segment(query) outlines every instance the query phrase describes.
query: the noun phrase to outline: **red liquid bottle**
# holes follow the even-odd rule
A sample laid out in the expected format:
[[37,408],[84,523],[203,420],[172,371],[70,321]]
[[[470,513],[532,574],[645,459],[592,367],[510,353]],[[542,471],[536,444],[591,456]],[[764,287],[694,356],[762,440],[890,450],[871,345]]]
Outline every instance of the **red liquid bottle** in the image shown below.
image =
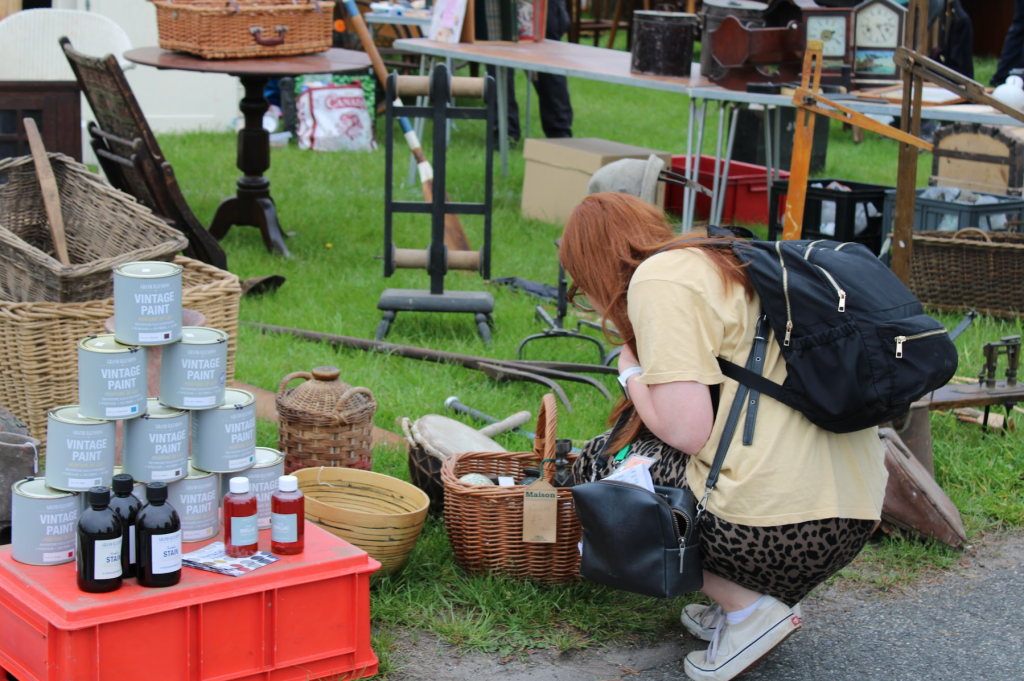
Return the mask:
[[223,499],[224,536],[225,552],[227,556],[237,558],[251,556],[258,551],[258,531],[257,522],[258,512],[256,496],[250,492],[249,479],[242,477],[234,477],[229,480],[230,491]]
[[298,489],[296,476],[285,475],[278,478],[278,490],[271,497],[271,552],[278,555],[292,555],[302,553],[304,549],[304,495]]

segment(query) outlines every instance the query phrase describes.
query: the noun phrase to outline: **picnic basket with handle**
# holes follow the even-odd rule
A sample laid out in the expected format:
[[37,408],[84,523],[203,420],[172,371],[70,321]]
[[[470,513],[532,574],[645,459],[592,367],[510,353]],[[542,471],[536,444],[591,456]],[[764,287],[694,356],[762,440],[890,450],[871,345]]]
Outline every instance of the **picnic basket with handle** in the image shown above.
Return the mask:
[[328,50],[332,45],[334,2],[324,0],[175,0],[152,0],[156,8],[160,47],[167,50],[187,52],[206,59],[237,59],[259,57],[276,57],[317,53]]
[[922,303],[932,309],[955,312],[964,312],[970,307],[984,314],[1010,319],[1020,318],[1024,311],[1024,235],[1010,232],[991,232],[972,227],[953,232],[931,231],[913,232],[913,240],[909,288]]
[[[350,467],[370,470],[373,420],[377,405],[372,392],[366,387],[353,387],[339,379],[339,369],[323,365],[308,372],[292,372],[281,380],[276,400],[279,417],[279,449],[284,453],[286,474],[308,467]],[[305,382],[288,390],[288,384],[301,377]]]
[[475,473],[522,478],[526,468],[542,468],[543,479],[549,483],[553,480],[557,421],[557,408],[554,395],[548,393],[543,399],[537,422],[535,444],[533,452],[492,452],[456,454],[446,459],[441,468],[441,476],[444,487],[444,518],[449,541],[458,563],[471,572],[500,573],[550,583],[562,583],[578,579],[580,556],[577,544],[581,541],[582,530],[575,512],[570,488],[557,488],[557,529],[555,543],[528,543],[522,541],[524,486],[505,487],[472,485],[459,480],[464,474]]

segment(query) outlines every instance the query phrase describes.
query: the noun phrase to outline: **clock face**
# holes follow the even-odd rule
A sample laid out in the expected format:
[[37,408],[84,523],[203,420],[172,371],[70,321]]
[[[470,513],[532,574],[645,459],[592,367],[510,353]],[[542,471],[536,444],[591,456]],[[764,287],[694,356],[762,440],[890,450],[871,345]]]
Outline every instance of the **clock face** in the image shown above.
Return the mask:
[[806,18],[806,35],[808,40],[820,40],[823,44],[823,57],[844,57],[846,53],[847,37],[847,23],[844,17],[812,15]]
[[896,10],[879,3],[866,7],[856,14],[856,43],[859,48],[896,48],[901,37],[899,33],[899,18]]

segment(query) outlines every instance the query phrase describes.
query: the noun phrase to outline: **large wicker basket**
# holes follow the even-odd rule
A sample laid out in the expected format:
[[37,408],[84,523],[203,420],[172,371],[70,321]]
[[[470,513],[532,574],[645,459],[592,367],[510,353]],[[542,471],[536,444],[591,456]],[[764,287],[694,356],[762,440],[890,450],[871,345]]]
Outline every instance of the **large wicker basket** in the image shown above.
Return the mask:
[[967,228],[954,233],[934,231],[914,232],[909,287],[922,303],[933,309],[963,313],[969,307],[988,315],[1012,319],[1020,318],[1024,312],[1024,235],[1006,232],[990,232],[975,228]]
[[52,255],[53,249],[48,220],[32,157],[8,158],[0,163],[0,299],[22,302],[82,302],[105,299],[112,295],[111,270],[118,264],[142,260],[170,260],[189,245],[187,238],[158,218],[128,195],[115,189],[85,166],[61,154],[49,154],[58,190],[71,266],[64,266]]
[[160,0],[153,0],[156,7],[160,48],[191,53],[206,59],[232,59],[310,54],[328,50],[332,44],[334,2],[312,0]]
[[441,474],[445,492],[444,515],[448,538],[458,563],[471,572],[502,573],[549,583],[562,583],[578,579],[580,559],[578,544],[581,540],[582,530],[573,505],[571,490],[567,488],[558,489],[556,542],[552,543],[530,543],[522,542],[524,487],[479,486],[461,482],[459,478],[471,472],[521,478],[526,468],[539,468],[543,460],[543,478],[550,483],[553,477],[557,418],[555,397],[550,394],[544,396],[538,419],[534,452],[467,453],[450,456],[442,465]]
[[[370,470],[373,420],[377,405],[372,392],[365,387],[352,387],[340,380],[338,368],[333,367],[318,367],[309,372],[294,372],[287,375],[281,381],[276,401],[279,418],[279,448],[285,455],[285,471],[289,474],[300,469],[312,467],[348,467]],[[298,378],[306,379],[304,383],[286,391],[287,385]]]
[[[77,403],[78,397],[77,342],[86,335],[104,333],[104,321],[114,313],[113,298],[100,301],[67,304],[47,303],[15,303],[0,301],[0,403],[29,425],[31,435],[46,444],[47,410],[53,407]],[[193,259],[179,256],[174,261],[183,266],[183,306],[204,314],[208,326],[222,330],[229,334],[227,373],[228,384],[233,380],[239,304],[242,289],[235,275]]]

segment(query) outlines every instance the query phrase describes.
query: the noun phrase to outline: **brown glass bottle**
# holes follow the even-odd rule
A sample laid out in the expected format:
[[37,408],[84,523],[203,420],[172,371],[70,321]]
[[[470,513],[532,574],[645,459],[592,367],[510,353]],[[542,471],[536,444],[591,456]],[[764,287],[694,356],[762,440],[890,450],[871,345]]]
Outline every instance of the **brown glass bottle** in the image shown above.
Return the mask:
[[302,553],[304,549],[304,495],[298,489],[296,476],[285,475],[278,478],[278,490],[271,496],[271,552],[278,555],[292,555]]
[[122,545],[121,552],[122,574],[123,578],[131,578],[136,576],[136,544],[135,527],[137,515],[143,504],[131,493],[134,487],[134,480],[130,474],[119,474],[114,476],[112,486],[113,495],[108,506],[118,515],[122,522]]
[[256,496],[250,492],[249,479],[242,477],[232,477],[229,482],[229,492],[223,499],[222,510],[224,522],[224,542],[226,556],[237,558],[251,556],[258,551],[258,502]]
[[139,511],[136,520],[137,578],[139,585],[149,587],[164,587],[176,585],[181,580],[181,542],[180,519],[174,508],[166,502],[167,496],[167,485],[161,482],[155,482],[147,485],[146,495],[148,503]]
[[77,584],[80,590],[92,593],[103,593],[117,590],[122,584],[121,550],[122,536],[122,522],[115,512],[108,507],[111,492],[105,487],[97,486],[90,489],[87,493],[88,508],[80,515],[77,530]]

